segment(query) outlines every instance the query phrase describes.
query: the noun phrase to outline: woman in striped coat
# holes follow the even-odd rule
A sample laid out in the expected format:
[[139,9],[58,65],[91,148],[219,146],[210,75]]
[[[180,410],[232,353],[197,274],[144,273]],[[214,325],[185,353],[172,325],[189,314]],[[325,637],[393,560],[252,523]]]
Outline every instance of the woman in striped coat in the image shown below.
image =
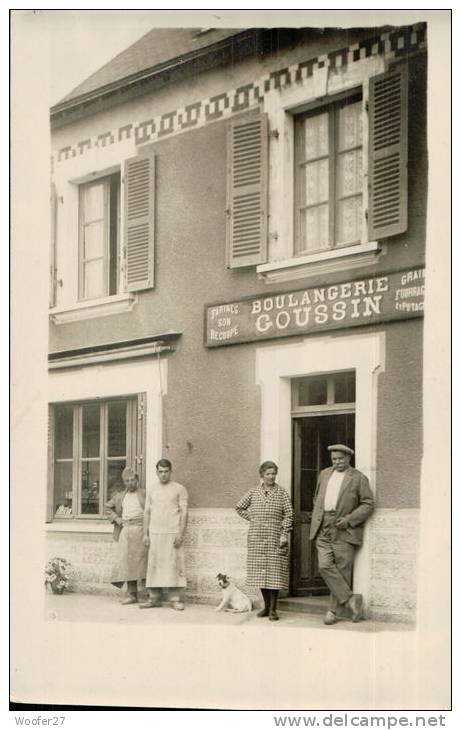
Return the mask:
[[240,517],[250,522],[248,537],[247,570],[247,585],[260,588],[264,602],[264,607],[257,615],[261,617],[269,616],[269,620],[278,620],[277,609],[278,590],[288,588],[289,572],[288,533],[292,529],[293,513],[290,497],[286,491],[275,482],[278,468],[274,462],[268,461],[262,463],[259,470],[261,478],[261,484],[248,491],[236,505],[236,510]]

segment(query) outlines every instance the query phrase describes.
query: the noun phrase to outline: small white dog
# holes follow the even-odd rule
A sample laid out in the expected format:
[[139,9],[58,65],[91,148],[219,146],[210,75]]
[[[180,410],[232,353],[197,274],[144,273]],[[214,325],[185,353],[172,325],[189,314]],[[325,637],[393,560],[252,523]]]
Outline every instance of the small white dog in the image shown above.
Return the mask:
[[226,574],[219,573],[217,576],[218,583],[222,590],[222,599],[220,603],[216,608],[215,611],[242,612],[252,611],[252,602],[243,592],[232,583],[231,583]]

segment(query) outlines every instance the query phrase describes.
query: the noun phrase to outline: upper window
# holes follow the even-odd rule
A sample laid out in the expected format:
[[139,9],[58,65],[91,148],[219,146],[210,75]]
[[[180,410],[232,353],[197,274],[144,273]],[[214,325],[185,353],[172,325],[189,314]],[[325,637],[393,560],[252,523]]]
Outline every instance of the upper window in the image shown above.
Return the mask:
[[[120,303],[134,298],[124,295],[154,288],[155,202],[155,157],[151,154],[126,159],[118,172],[108,170],[97,177],[93,174],[90,179],[79,178],[75,196],[61,196],[59,188],[51,187],[51,228],[52,236],[50,305],[54,309],[53,316],[65,315],[60,321],[73,321],[73,311],[98,316],[98,307],[104,307],[105,313],[118,310]],[[69,200],[76,200],[69,212],[56,203]],[[68,227],[67,220],[71,220],[73,228]],[[65,318],[70,311],[70,319]]]
[[362,100],[355,97],[339,104],[333,104],[323,111],[300,115],[295,118],[295,255],[303,255],[338,246],[359,243],[362,237],[363,205],[362,195],[363,177]]
[[120,269],[119,265],[120,217],[120,175],[119,173],[79,186],[79,218],[80,222],[79,239],[79,299],[83,300],[99,298],[117,294],[119,290]]
[[[398,63],[384,73],[363,79],[362,86],[335,95],[304,99],[302,86],[297,97],[282,113],[272,105],[267,113],[239,115],[229,121],[227,179],[227,267],[234,268],[258,265],[258,273],[271,277],[280,268],[280,276],[293,277],[288,266],[315,266],[328,260],[330,266],[344,266],[340,258],[355,254],[361,256],[361,266],[375,261],[371,257],[367,263],[365,257],[375,251],[380,240],[403,233],[407,228],[407,201],[408,71],[406,63]],[[299,267],[294,273],[310,271]]]

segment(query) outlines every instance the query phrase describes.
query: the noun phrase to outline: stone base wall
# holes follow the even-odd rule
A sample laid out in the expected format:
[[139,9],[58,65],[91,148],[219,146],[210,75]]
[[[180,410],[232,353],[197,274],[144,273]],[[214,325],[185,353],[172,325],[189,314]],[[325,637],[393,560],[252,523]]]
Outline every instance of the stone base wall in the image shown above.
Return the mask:
[[249,597],[257,603],[260,599],[259,592],[246,588],[246,546],[248,526],[232,509],[195,509],[190,511],[185,543],[186,553],[187,580],[188,584],[187,591],[188,599],[195,602],[219,604],[220,590],[215,576],[219,573],[226,573],[238,587],[242,588]]
[[[369,619],[408,622],[415,621],[419,510],[407,509],[398,510],[378,509],[367,525],[370,554],[370,584],[367,602]],[[217,573],[225,573],[259,605],[260,597],[259,592],[246,587],[246,539],[248,526],[232,509],[190,509],[185,541],[187,580],[186,598],[190,602],[219,604],[220,592],[216,579]],[[77,592],[117,595],[119,591],[110,585],[110,579],[115,545],[110,534],[48,532],[48,557],[59,556],[71,561],[75,574],[74,588]]]
[[[258,604],[260,597],[258,592],[246,589],[245,585],[246,571],[246,539],[248,526],[232,509],[190,509],[185,541],[187,584],[186,595],[188,601],[213,604],[218,604],[220,599],[220,591],[216,578],[217,573],[225,573]],[[110,534],[104,534],[68,532],[48,532],[47,537],[47,558],[58,556],[71,561],[74,575],[73,586],[76,592],[117,595],[119,590],[110,585],[110,581],[115,545]]]
[[110,580],[115,547],[111,534],[105,534],[66,532],[49,532],[47,536],[47,555],[48,559],[58,556],[70,561],[72,568],[72,587],[76,592],[98,594],[117,594],[117,589],[110,584]]
[[416,605],[418,562],[419,509],[377,509],[367,525],[371,546],[371,581],[369,603],[369,616],[377,620],[389,620],[410,623],[414,622],[416,617]]

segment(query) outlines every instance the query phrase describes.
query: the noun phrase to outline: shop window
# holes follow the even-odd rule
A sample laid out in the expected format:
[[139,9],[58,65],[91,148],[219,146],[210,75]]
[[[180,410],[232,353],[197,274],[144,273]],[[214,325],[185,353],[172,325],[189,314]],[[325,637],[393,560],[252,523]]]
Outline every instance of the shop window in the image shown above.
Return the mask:
[[104,505],[114,492],[123,488],[122,473],[127,464],[134,465],[143,481],[143,445],[144,395],[135,397],[67,404],[55,404],[50,407],[50,462],[49,517],[54,518],[101,518],[104,514]]
[[296,116],[295,121],[295,203],[294,252],[297,256],[335,247],[360,243],[364,219],[363,202],[363,154],[362,103],[361,98],[354,97],[339,104],[333,104],[327,110]]

